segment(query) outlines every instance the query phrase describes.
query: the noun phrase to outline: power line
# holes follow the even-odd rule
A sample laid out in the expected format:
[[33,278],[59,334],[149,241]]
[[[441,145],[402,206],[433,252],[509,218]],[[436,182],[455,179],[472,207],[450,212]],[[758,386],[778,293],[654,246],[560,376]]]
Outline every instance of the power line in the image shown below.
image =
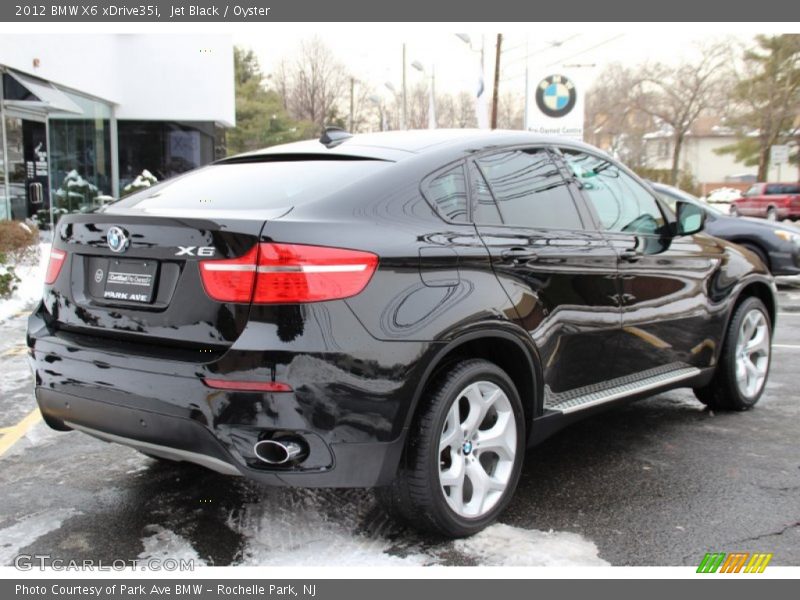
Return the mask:
[[[545,68],[561,65],[565,62],[585,54],[612,42],[624,36],[626,34],[619,34],[614,36],[573,54],[559,59],[551,63],[544,65]],[[524,77],[525,73],[524,71],[513,75],[505,75],[500,81],[508,81],[522,77]],[[530,57],[540,52],[530,54]]]

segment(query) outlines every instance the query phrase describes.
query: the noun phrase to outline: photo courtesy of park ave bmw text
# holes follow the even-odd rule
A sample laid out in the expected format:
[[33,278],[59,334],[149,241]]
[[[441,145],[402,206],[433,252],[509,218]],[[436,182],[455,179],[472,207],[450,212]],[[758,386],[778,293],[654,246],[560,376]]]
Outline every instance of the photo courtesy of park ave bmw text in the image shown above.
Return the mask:
[[800,579],[800,11],[777,0],[717,7],[680,0],[667,5],[579,0],[563,6],[496,1],[490,4],[292,0],[270,2],[85,0],[23,3],[0,5],[0,596],[19,599],[152,598],[326,600],[444,595],[469,600],[500,595],[608,593],[673,599],[699,586],[733,598]]

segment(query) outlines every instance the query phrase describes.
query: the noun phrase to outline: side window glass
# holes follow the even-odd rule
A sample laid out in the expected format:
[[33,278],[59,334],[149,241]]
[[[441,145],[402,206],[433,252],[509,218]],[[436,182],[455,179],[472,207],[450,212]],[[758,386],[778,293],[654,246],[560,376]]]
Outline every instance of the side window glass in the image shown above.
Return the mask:
[[472,219],[476,224],[491,225],[503,224],[498,208],[486,182],[483,176],[474,163],[469,163],[469,174],[472,196]]
[[576,178],[582,185],[585,196],[595,209],[604,230],[619,232],[656,234],[665,224],[665,220],[657,201],[649,191],[611,162],[603,158],[582,152],[562,148],[563,156]]
[[426,195],[431,202],[435,204],[442,216],[448,220],[458,222],[467,222],[467,198],[466,183],[463,168],[461,164],[438,175],[427,183]]
[[541,149],[507,151],[483,157],[478,160],[481,170],[485,175],[491,190],[498,204],[504,223],[515,226],[537,228],[583,229],[582,222],[566,181],[560,173],[549,152]]

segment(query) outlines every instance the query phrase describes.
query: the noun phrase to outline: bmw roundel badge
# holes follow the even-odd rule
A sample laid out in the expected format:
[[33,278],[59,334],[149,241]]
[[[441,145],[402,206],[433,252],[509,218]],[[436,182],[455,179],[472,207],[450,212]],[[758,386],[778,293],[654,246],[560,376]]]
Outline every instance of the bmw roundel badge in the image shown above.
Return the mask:
[[122,228],[116,226],[109,228],[106,237],[109,248],[114,252],[119,253],[123,252],[127,249],[129,242],[129,236]]
[[576,102],[576,92],[574,83],[566,77],[561,75],[550,75],[542,80],[537,86],[535,96],[538,108],[546,115],[550,117],[557,118],[562,117],[570,113],[574,107]]

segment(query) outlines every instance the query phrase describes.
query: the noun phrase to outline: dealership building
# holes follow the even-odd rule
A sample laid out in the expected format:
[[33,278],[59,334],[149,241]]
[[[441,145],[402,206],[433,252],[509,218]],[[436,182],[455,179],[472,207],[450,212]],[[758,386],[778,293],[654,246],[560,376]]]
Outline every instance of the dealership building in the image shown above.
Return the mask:
[[2,35],[0,45],[0,219],[38,218],[47,223],[52,212],[87,210],[119,196],[122,190],[146,169],[159,181],[208,163],[224,154],[222,131],[235,125],[233,45],[231,35],[49,34]]

